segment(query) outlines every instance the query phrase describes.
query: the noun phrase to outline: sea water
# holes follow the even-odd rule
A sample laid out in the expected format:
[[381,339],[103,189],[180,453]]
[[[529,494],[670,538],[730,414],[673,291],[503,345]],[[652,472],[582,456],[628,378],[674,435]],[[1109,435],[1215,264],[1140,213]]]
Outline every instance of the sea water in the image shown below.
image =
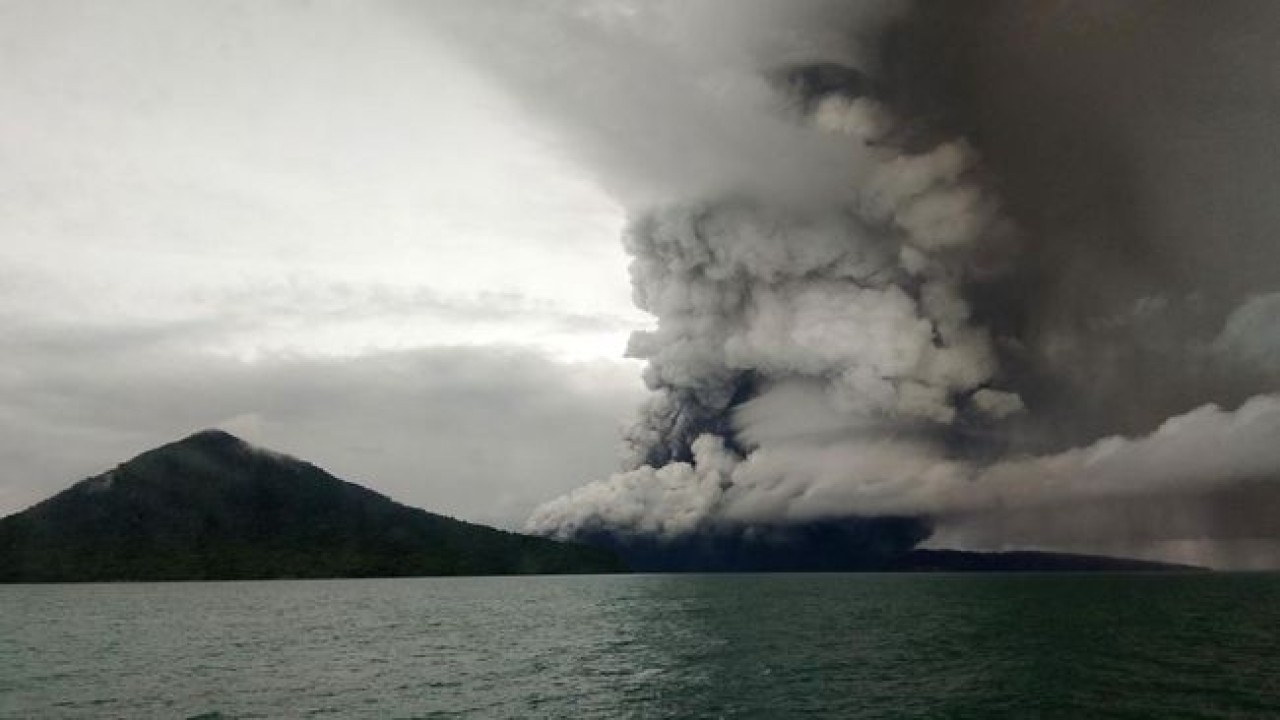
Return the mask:
[[0,718],[448,718],[1280,718],[1280,576],[1259,574],[939,575],[846,575],[719,575],[472,578],[91,585],[0,586]]

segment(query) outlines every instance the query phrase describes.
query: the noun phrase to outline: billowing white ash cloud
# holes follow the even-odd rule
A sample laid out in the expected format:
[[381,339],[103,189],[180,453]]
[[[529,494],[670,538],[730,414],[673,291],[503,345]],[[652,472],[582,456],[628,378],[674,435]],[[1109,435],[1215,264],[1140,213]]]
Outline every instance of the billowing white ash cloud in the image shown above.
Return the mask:
[[[630,355],[648,360],[645,378],[655,394],[628,435],[630,472],[542,507],[529,522],[532,530],[562,535],[602,526],[623,531],[677,533],[724,520],[720,485],[751,489],[716,469],[736,465],[793,442],[810,419],[821,426],[801,434],[808,443],[864,441],[871,450],[888,434],[907,434],[903,443],[926,455],[937,455],[946,434],[990,427],[1023,409],[1019,396],[1003,387],[992,333],[974,320],[964,289],[1005,269],[1015,232],[980,179],[978,154],[961,138],[926,138],[877,97],[871,68],[846,64],[861,53],[823,56],[815,43],[803,60],[747,65],[739,71],[767,83],[773,101],[737,109],[760,118],[732,122],[786,127],[778,146],[755,136],[746,155],[816,146],[833,150],[798,187],[772,185],[785,178],[762,157],[739,178],[723,176],[719,185],[633,213],[625,237],[637,305],[657,317],[657,328],[632,337]],[[863,17],[879,22],[887,14],[863,10]],[[697,66],[681,68],[681,78],[698,76]],[[767,182],[751,178],[757,169]]]
[[[1192,8],[1186,4],[980,0],[968,3],[727,0],[521,3],[437,4],[433,19],[470,56],[549,122],[551,140],[580,162],[630,210],[626,238],[637,305],[654,315],[656,327],[631,339],[654,394],[627,435],[624,470],[541,506],[528,521],[531,531],[567,537],[602,533],[676,539],[713,529],[873,517],[926,517],[938,541],[966,547],[1038,547],[1151,554],[1208,542],[1252,542],[1249,562],[1272,563],[1280,530],[1280,462],[1269,439],[1280,429],[1274,310],[1280,263],[1271,240],[1280,220],[1262,187],[1280,187],[1280,164],[1253,160],[1279,151],[1280,106],[1265,100],[1277,46],[1254,37],[1272,12],[1234,2]],[[1212,48],[1249,26],[1255,28],[1236,68]],[[1211,164],[1208,131],[1234,165]],[[1251,191],[1227,192],[1237,180]]]
[[982,464],[940,455],[915,442],[892,439],[871,441],[855,432],[842,432],[837,440],[819,434],[764,444],[745,456],[727,449],[720,438],[706,433],[693,442],[693,461],[670,463],[659,468],[643,467],[585,487],[546,505],[533,516],[554,518],[552,527],[569,536],[601,528],[629,528],[635,533],[672,536],[698,531],[708,520],[746,525],[800,523],[849,516],[876,517],[928,516],[941,542],[969,546],[1043,546],[1075,549],[1140,551],[1147,544],[1177,540],[1259,540],[1280,537],[1280,503],[1274,485],[1280,458],[1280,395],[1259,396],[1232,412],[1210,404],[1168,420],[1148,435],[1137,438],[1110,437],[1082,447],[1050,455],[1020,457]]
[[[656,394],[628,436],[634,470],[539,509],[529,524],[534,530],[564,534],[601,524],[644,532],[679,532],[724,518],[718,497],[733,484],[741,491],[756,486],[737,483],[727,469],[800,439],[820,444],[868,437],[872,451],[886,433],[908,433],[919,452],[933,453],[934,437],[951,428],[991,425],[1023,408],[1017,395],[999,388],[998,363],[989,331],[973,322],[961,289],[967,281],[976,248],[990,249],[1010,231],[990,199],[966,174],[974,158],[962,144],[948,143],[913,157],[887,146],[866,155],[868,185],[848,190],[848,204],[801,211],[752,199],[732,198],[653,210],[633,220],[627,235],[637,304],[657,316],[658,328],[632,337],[631,354],[647,359],[646,381]],[[848,113],[884,111],[868,101],[839,101],[843,127],[856,124]]]

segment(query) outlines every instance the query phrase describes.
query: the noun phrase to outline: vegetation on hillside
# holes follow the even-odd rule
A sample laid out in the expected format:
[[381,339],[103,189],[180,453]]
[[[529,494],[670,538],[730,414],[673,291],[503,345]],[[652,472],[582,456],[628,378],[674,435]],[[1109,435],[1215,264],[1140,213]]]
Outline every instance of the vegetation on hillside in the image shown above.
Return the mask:
[[251,446],[224,432],[206,431],[143,454],[109,472],[90,478],[27,510],[0,520],[0,582],[195,580],[619,572],[626,567],[610,551],[513,533],[459,521],[400,504],[370,490],[338,479],[315,466]]

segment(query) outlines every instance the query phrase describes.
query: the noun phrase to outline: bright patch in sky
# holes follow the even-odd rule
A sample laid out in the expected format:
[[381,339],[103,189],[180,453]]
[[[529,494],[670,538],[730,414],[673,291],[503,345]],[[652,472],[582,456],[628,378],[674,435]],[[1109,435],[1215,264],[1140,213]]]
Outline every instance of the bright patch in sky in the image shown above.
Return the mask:
[[118,6],[86,3],[11,3],[0,8],[0,45],[4,52],[0,91],[9,107],[0,116],[0,153],[7,161],[0,192],[5,242],[0,248],[0,305],[10,325],[89,326],[201,324],[206,330],[189,340],[210,351],[250,360],[268,353],[343,355],[441,345],[523,344],[564,358],[621,358],[628,332],[646,321],[630,304],[619,234],[621,211],[579,172],[554,156],[516,109],[478,77],[435,47],[427,30],[397,14],[392,6],[325,3],[143,3]]

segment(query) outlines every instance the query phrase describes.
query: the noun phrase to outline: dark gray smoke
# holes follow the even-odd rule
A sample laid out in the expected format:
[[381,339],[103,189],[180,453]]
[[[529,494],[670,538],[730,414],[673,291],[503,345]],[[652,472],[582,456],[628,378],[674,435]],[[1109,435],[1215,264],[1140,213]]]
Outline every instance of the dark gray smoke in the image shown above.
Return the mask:
[[[1018,271],[1002,289],[984,295],[977,311],[1019,342],[1008,354],[1027,374],[1021,384],[1039,442],[1062,445],[1116,433],[1145,433],[1165,418],[1211,401],[1233,406],[1254,394],[1276,388],[1274,344],[1280,317],[1261,318],[1257,296],[1274,292],[1280,284],[1276,231],[1280,226],[1280,206],[1275,196],[1280,167],[1280,9],[1273,3],[1232,0],[1221,2],[1074,0],[1070,2],[981,0],[961,3],[927,2],[886,36],[882,51],[895,101],[909,112],[950,128],[978,145],[1008,209],[1025,231]],[[1253,316],[1232,316],[1252,303]]]
[[555,2],[441,6],[435,20],[558,129],[555,137],[632,211],[626,238],[637,302],[658,324],[631,341],[654,394],[629,434],[625,471],[546,504],[529,521],[530,530],[566,536],[704,537],[720,528],[782,526],[862,517],[926,518],[936,531],[933,542],[970,547],[1039,547],[1158,555],[1226,564],[1275,562],[1280,515],[1241,509],[1276,506],[1280,493],[1280,397],[1269,395],[1280,379],[1280,270],[1272,234],[1280,225],[1280,86],[1280,8],[1253,2],[1058,1],[888,2],[673,0],[669,2]]

